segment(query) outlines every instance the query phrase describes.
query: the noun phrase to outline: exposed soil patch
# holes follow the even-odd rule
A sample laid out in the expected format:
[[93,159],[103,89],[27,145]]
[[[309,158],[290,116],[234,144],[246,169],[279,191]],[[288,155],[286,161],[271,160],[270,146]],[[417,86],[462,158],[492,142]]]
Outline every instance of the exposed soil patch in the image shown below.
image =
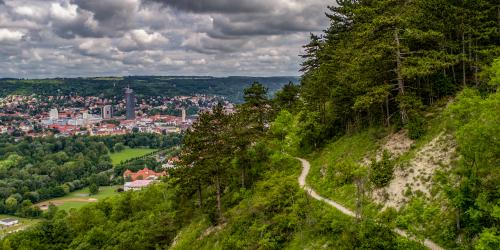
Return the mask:
[[[420,149],[409,163],[396,167],[392,180],[387,187],[374,190],[373,197],[376,201],[385,205],[385,207],[391,207],[400,208],[409,198],[413,194],[420,193],[428,197],[430,196],[430,189],[432,185],[432,177],[435,170],[448,167],[450,163],[456,155],[456,144],[452,136],[443,132]],[[407,147],[404,145],[399,148]]]
[[408,151],[409,151],[414,141],[409,138],[407,134],[407,130],[401,130],[398,132],[387,136],[385,143],[377,153],[377,160],[380,160],[384,150],[388,151],[395,159]]
[[[410,150],[411,146],[413,145],[414,141],[410,139],[407,135],[407,131],[408,130],[404,129],[389,135],[383,139],[383,144],[380,148],[375,154],[375,160],[380,161],[382,157],[384,151],[388,151],[393,159],[398,157]],[[367,156],[361,161],[365,165],[370,165],[373,159]]]

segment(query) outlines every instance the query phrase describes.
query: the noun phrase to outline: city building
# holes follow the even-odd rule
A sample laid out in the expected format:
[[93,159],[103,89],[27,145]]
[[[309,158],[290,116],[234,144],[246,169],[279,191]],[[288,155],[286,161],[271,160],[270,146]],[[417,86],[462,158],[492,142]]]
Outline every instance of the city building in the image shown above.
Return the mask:
[[54,108],[50,110],[49,114],[49,118],[52,120],[58,120],[59,118],[59,113],[57,109],[55,108]]
[[129,120],[134,120],[135,118],[135,96],[133,90],[129,88],[125,88],[125,93],[126,111],[126,119]]
[[111,119],[112,117],[112,106],[110,105],[105,105],[104,107],[103,105],[102,112],[102,118],[105,119]]
[[186,109],[184,108],[182,108],[182,123],[185,123],[186,121]]

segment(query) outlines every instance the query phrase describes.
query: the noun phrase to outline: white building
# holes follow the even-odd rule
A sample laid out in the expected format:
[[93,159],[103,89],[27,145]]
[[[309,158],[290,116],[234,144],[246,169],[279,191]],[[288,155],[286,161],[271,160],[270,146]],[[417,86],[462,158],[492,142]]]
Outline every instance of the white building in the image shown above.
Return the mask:
[[50,119],[53,120],[58,120],[59,118],[59,113],[57,109],[55,108],[54,108],[50,110],[49,115]]
[[105,105],[104,107],[103,105],[102,112],[102,118],[105,119],[111,119],[112,117],[112,106],[110,105]]
[[0,222],[0,226],[6,227],[10,227],[18,224],[20,222],[16,219],[10,218],[4,218],[6,219],[1,219]]
[[154,180],[137,180],[130,182],[126,182],[124,185],[124,191],[133,190],[139,190],[150,185],[150,184],[154,182]]
[[85,121],[88,121],[92,116],[86,111],[82,113],[82,116]]

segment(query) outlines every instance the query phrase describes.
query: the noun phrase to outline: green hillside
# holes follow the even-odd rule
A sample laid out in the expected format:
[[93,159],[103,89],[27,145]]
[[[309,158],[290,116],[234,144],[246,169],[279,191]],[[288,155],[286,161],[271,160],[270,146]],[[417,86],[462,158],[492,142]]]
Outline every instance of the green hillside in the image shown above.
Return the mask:
[[243,102],[234,113],[226,113],[221,105],[214,106],[212,111],[200,114],[198,121],[185,134],[178,168],[168,170],[170,177],[140,191],[122,193],[76,210],[46,212],[46,219],[30,229],[8,236],[1,241],[0,249],[351,249],[460,249],[495,250],[500,246],[500,119],[500,95],[497,88],[500,83],[500,35],[497,24],[498,4],[493,1],[401,1],[386,0],[382,1],[337,1],[338,5],[329,8],[330,26],[321,37],[313,35],[305,50],[301,86],[287,84],[270,100],[266,86],[256,82],[242,91]]

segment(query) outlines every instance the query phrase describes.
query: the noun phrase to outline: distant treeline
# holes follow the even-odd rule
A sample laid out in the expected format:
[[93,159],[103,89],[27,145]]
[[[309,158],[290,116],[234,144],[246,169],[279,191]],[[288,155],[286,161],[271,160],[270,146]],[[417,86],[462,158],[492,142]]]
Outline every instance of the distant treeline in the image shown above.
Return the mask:
[[123,95],[122,89],[129,86],[135,91],[137,96],[172,96],[198,94],[220,95],[225,97],[234,102],[242,102],[242,97],[243,89],[252,83],[258,81],[268,88],[271,95],[289,81],[298,82],[298,77],[224,77],[220,78],[216,77],[182,77],[160,76],[130,76],[128,77],[88,78],[65,78],[43,79],[16,79],[8,78],[0,79],[0,97],[12,94],[18,94],[29,95],[33,94],[50,95],[64,95],[101,96],[108,98],[119,97]]

